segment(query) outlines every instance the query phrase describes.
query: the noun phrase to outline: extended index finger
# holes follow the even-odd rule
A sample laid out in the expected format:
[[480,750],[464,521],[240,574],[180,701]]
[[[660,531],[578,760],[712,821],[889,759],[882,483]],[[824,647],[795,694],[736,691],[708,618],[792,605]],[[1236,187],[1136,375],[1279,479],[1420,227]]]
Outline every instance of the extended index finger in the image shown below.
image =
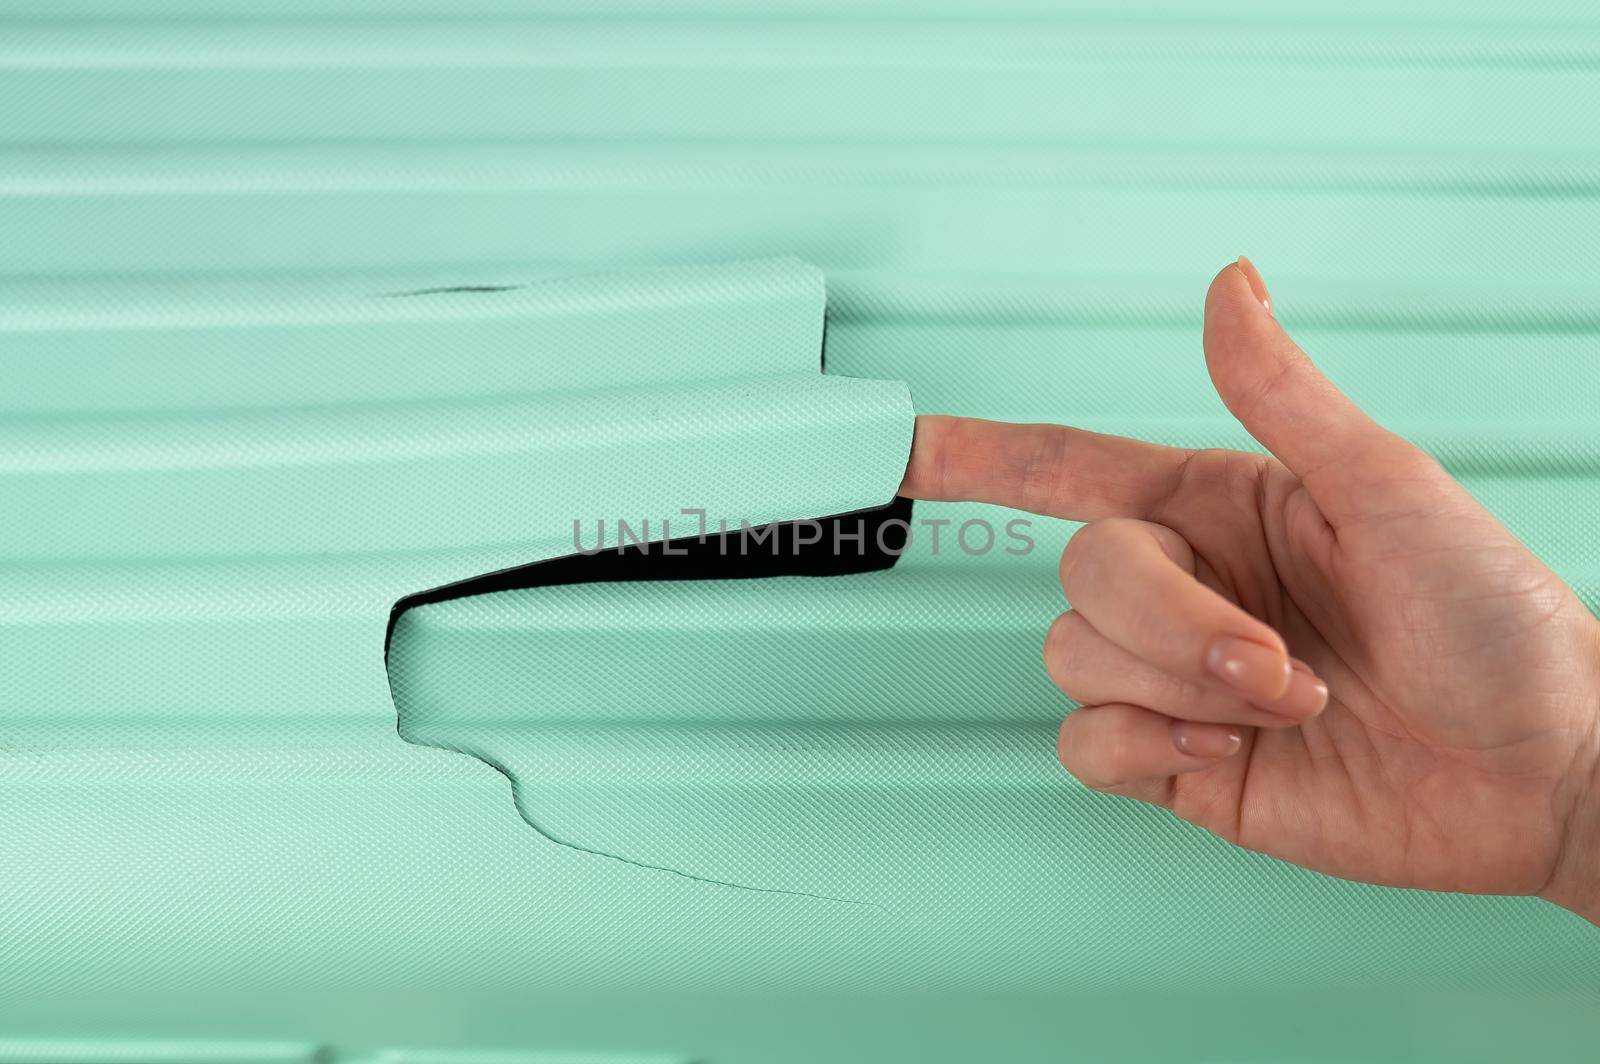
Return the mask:
[[992,503],[1075,521],[1092,521],[1112,517],[1148,518],[1175,487],[1188,453],[1184,450],[1057,425],[1006,423],[939,415],[921,415],[917,418],[911,456],[899,495],[933,501],[970,501]]

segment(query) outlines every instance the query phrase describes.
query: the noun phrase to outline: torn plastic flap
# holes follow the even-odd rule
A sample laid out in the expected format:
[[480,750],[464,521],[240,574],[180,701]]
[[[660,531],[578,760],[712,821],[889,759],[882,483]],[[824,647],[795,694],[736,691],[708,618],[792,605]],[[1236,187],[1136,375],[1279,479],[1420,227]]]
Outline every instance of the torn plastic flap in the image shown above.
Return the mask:
[[[905,385],[820,374],[825,291],[820,271],[793,259],[508,284],[498,291],[351,295],[320,313],[351,324],[326,360],[381,363],[382,349],[408,321],[428,329],[459,376],[491,364],[501,376],[483,397],[374,403],[331,386],[319,405],[205,406],[107,415],[97,409],[0,422],[0,496],[29,519],[0,525],[0,553],[14,564],[0,597],[10,624],[12,672],[0,708],[80,720],[137,714],[200,719],[214,727],[241,716],[359,717],[392,731],[395,717],[381,655],[392,605],[409,594],[510,566],[573,552],[573,523],[625,517],[633,535],[651,539],[692,530],[682,510],[705,510],[709,519],[765,523],[881,506],[893,498],[909,449],[913,416]],[[281,384],[273,365],[234,366],[234,393],[273,396]],[[160,365],[166,350],[129,343],[123,358]],[[473,322],[510,316],[520,328],[473,333]],[[459,320],[464,340],[452,346],[439,323]],[[12,381],[13,388],[49,390],[44,378]]]

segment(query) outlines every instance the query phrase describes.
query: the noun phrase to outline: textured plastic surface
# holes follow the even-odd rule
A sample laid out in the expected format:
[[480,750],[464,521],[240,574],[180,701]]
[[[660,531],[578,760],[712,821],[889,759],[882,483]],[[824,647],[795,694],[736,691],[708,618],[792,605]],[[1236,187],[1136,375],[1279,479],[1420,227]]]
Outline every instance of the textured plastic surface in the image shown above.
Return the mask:
[[[903,469],[912,423],[905,386],[819,374],[825,292],[819,272],[795,261],[780,261],[549,281],[488,293],[374,293],[321,302],[330,335],[310,337],[301,372],[234,364],[228,373],[185,374],[182,348],[125,331],[116,351],[124,362],[161,364],[160,409],[104,413],[99,406],[129,389],[83,376],[84,411],[63,396],[45,413],[30,395],[59,388],[57,360],[24,343],[8,360],[14,400],[36,408],[0,424],[0,493],[21,517],[0,527],[11,665],[3,701],[8,718],[45,729],[130,727],[129,741],[181,747],[157,721],[185,718],[197,727],[260,727],[271,717],[393,726],[381,657],[390,609],[402,596],[513,564],[572,553],[576,521],[620,512],[641,532],[689,505],[756,523],[848,511],[888,501]],[[421,319],[415,376],[474,381],[481,363],[503,378],[489,395],[438,400],[370,402],[363,382],[393,389],[386,332]],[[305,388],[308,375],[322,378],[315,402],[271,403],[273,390]],[[451,336],[439,326],[471,309],[474,321]],[[117,310],[83,313],[91,327],[117,323]],[[238,398],[233,410],[207,400],[216,388]]]
[[[1335,377],[1391,425],[1423,441],[1595,606],[1600,605],[1599,259],[1600,25],[1580,3],[1171,3],[644,0],[241,0],[224,10],[193,0],[12,0],[0,13],[0,817],[0,1061],[414,1060],[440,1064],[551,1064],[576,1060],[1585,1059],[1600,1025],[1600,945],[1592,928],[1538,904],[1355,888],[1228,850],[1156,813],[1079,791],[1052,764],[1049,735],[1061,710],[1036,660],[1043,626],[1062,606],[1051,568],[1069,528],[1040,526],[1029,558],[915,550],[892,573],[751,585],[567,587],[431,605],[401,620],[390,664],[409,735],[506,759],[523,812],[561,840],[704,877],[693,879],[558,845],[523,822],[504,777],[477,759],[401,741],[380,658],[388,605],[402,594],[560,549],[573,519],[718,504],[798,517],[882,501],[904,455],[905,406],[896,387],[816,377],[822,286],[803,266],[703,266],[794,253],[826,271],[829,375],[909,381],[919,409],[1076,423],[1183,443],[1244,443],[1206,386],[1197,343],[1203,279],[1242,250],[1266,268],[1283,318]],[[715,409],[713,435],[674,432]]]

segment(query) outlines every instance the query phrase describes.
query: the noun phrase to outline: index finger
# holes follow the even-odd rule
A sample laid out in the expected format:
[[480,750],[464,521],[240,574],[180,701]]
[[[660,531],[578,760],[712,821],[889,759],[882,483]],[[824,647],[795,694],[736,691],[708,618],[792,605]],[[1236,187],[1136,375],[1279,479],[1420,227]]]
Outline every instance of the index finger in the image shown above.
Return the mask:
[[1175,488],[1189,451],[1062,426],[1046,424],[1016,424],[940,415],[918,415],[908,469],[899,491],[900,496],[931,501],[966,501],[992,503],[1074,521],[1092,521],[1112,517],[1147,518]]

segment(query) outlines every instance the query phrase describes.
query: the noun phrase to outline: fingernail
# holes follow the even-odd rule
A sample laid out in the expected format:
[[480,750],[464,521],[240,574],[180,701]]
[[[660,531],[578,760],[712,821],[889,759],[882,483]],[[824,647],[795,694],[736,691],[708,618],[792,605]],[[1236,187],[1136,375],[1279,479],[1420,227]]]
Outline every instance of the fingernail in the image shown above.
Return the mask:
[[1329,689],[1326,683],[1314,674],[1308,666],[1296,659],[1291,659],[1292,675],[1287,689],[1281,697],[1269,704],[1260,707],[1273,713],[1301,720],[1314,716],[1326,706],[1329,696]]
[[1285,694],[1291,682],[1292,669],[1288,657],[1280,651],[1241,638],[1223,637],[1213,641],[1206,654],[1205,663],[1211,672],[1248,700],[1260,704],[1277,700]]
[[1170,727],[1173,744],[1179,752],[1191,757],[1206,759],[1217,759],[1230,756],[1238,751],[1242,743],[1242,736],[1237,730],[1223,725],[1198,723],[1185,721],[1174,721]]
[[1240,256],[1237,261],[1237,265],[1246,278],[1253,293],[1262,304],[1269,314],[1272,314],[1272,303],[1270,294],[1261,275],[1252,262],[1246,257]]

